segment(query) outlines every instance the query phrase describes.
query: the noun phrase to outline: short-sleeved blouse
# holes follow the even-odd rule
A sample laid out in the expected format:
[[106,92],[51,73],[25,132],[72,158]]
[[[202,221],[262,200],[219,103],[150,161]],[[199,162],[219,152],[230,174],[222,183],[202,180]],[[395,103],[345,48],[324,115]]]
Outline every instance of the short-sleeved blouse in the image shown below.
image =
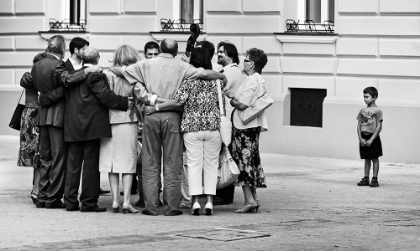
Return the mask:
[[220,80],[208,80],[198,79],[196,80],[187,80],[181,83],[180,87],[177,91],[174,98],[176,100],[184,105],[184,111],[181,124],[181,131],[185,133],[189,132],[206,131],[212,131],[219,130],[220,126],[220,114],[217,87],[217,81],[222,85]]

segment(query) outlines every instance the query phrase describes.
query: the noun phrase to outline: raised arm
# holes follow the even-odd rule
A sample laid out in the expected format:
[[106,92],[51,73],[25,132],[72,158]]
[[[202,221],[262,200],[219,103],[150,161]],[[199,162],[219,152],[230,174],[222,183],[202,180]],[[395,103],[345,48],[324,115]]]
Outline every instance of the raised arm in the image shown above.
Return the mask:
[[142,70],[145,60],[144,60],[136,62],[138,63],[129,66],[117,67],[111,67],[111,71],[115,73],[116,75],[121,76],[121,75],[131,84],[136,84],[135,94],[140,101],[141,102],[146,105],[155,105],[156,101],[157,101],[158,95],[149,93],[146,87],[144,78],[144,74]]
[[200,78],[209,80],[220,79],[224,82],[224,85],[227,85],[228,81],[225,75],[225,74],[212,70],[203,70],[199,77]]
[[86,76],[90,73],[98,72],[102,72],[102,68],[98,65],[91,66],[84,69],[82,69],[74,71],[67,71],[67,69],[63,61],[61,66],[56,69],[55,75],[56,79],[60,81],[61,85],[65,87],[71,87],[78,84],[84,83],[86,80]]

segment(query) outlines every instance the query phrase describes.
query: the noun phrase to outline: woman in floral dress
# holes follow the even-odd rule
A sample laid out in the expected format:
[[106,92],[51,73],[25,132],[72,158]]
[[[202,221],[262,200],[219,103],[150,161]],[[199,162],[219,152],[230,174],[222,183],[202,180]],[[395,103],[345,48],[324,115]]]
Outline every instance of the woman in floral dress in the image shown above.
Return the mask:
[[240,171],[237,183],[242,187],[245,199],[243,206],[234,212],[239,213],[246,213],[257,212],[261,202],[257,199],[257,187],[266,187],[265,178],[261,163],[259,148],[259,144],[260,132],[268,130],[266,114],[263,112],[254,119],[245,125],[239,117],[238,111],[242,111],[251,105],[251,100],[255,100],[255,97],[257,88],[266,88],[264,79],[260,75],[267,62],[267,55],[261,50],[254,48],[247,51],[243,70],[247,77],[242,86],[239,87],[234,97],[231,101],[231,105],[236,108],[232,116],[233,127],[232,138],[232,142],[230,148],[232,156]]

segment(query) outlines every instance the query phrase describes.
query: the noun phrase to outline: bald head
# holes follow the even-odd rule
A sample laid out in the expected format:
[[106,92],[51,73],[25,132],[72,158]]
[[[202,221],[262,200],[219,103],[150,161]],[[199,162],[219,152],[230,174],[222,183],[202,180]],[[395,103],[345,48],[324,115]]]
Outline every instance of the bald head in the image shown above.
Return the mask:
[[99,51],[96,48],[92,47],[87,47],[83,52],[82,59],[84,63],[88,63],[90,64],[97,65],[100,57],[99,55]]
[[176,41],[172,39],[164,39],[161,43],[161,49],[162,53],[168,53],[174,56],[175,57],[177,55],[178,51],[178,45]]

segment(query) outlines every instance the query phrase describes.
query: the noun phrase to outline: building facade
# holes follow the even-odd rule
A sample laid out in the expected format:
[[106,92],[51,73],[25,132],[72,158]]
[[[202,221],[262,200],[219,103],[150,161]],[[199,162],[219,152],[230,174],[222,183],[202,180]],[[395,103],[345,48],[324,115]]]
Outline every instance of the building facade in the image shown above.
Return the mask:
[[[420,1],[414,0],[207,0],[1,0],[0,5],[0,97],[1,135],[18,134],[7,126],[21,92],[19,81],[24,72],[30,70],[34,55],[46,49],[46,39],[57,33],[63,34],[69,42],[74,35],[85,38],[101,52],[100,64],[108,68],[114,49],[122,44],[130,44],[142,52],[145,43],[152,40],[159,41],[165,38],[173,38],[179,42],[180,56],[184,52],[189,34],[188,27],[183,31],[177,19],[202,19],[202,33],[198,40],[207,40],[216,43],[227,40],[235,44],[241,56],[241,66],[247,49],[254,47],[262,49],[268,54],[268,63],[262,72],[270,94],[276,102],[268,111],[269,131],[261,135],[261,152],[295,155],[358,159],[358,141],[356,130],[358,112],[364,106],[362,90],[368,86],[374,86],[379,90],[378,106],[382,108],[384,115],[383,130],[381,134],[384,154],[382,161],[412,163],[419,163],[420,157],[416,150],[417,146],[420,105]],[[52,27],[64,20],[73,30],[49,32]],[[313,19],[317,24],[311,27],[304,24],[303,19]],[[326,17],[334,23],[334,31],[328,30],[332,26],[324,26]],[[304,31],[313,28],[323,32]]]

